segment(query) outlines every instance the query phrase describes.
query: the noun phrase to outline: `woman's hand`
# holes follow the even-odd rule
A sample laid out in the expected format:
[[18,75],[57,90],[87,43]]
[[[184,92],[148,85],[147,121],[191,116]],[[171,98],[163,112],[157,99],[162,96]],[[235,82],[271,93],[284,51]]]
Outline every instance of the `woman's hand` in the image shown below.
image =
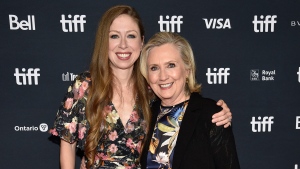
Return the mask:
[[232,113],[231,113],[229,108],[226,103],[222,100],[219,100],[217,103],[217,105],[222,107],[223,109],[219,112],[213,115],[212,118],[212,123],[216,123],[217,127],[218,126],[224,125],[224,128],[226,128],[231,125],[232,115]]
[[85,158],[83,155],[81,162],[80,169],[86,169]]

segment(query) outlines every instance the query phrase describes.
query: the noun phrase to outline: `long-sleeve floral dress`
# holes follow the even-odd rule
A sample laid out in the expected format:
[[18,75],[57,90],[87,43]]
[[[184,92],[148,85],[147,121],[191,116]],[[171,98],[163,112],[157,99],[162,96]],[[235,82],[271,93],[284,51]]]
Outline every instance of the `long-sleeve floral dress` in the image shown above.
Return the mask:
[[[141,111],[137,106],[134,106],[130,117],[125,126],[122,123],[117,111],[112,102],[105,107],[106,117],[106,121],[108,128],[106,133],[100,140],[97,147],[97,153],[95,158],[95,162],[92,168],[127,168],[141,168],[138,160],[142,141],[144,139],[146,127],[146,123],[143,119]],[[89,72],[85,72],[78,75],[74,81],[69,87],[59,108],[55,119],[54,126],[49,132],[53,135],[58,136],[62,139],[70,143],[77,142],[77,148],[84,149],[87,134],[89,129],[89,125],[86,118],[85,113],[87,98],[87,90],[91,80]]]

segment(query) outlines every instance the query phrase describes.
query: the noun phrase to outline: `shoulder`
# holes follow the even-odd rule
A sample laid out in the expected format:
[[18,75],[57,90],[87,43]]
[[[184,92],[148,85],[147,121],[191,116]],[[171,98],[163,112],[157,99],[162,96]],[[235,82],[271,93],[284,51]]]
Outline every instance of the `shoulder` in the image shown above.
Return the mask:
[[202,113],[202,114],[206,114],[210,116],[209,117],[214,114],[222,110],[223,109],[219,106],[217,106],[216,101],[210,98],[206,98],[202,97],[203,96],[198,93],[192,93],[190,97],[189,106],[191,111],[198,111]]

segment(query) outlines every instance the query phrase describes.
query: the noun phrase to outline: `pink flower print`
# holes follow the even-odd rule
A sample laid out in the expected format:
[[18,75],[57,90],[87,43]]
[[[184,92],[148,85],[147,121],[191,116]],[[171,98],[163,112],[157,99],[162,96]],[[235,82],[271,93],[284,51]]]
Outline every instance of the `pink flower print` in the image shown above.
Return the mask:
[[76,129],[76,123],[75,122],[71,122],[70,124],[69,122],[68,128],[71,134],[74,133],[75,133]]
[[107,156],[103,154],[105,153],[101,153],[100,155],[99,153],[99,157],[103,160],[108,160],[110,158]]
[[86,127],[79,127],[78,134],[78,138],[82,140],[84,137],[85,132],[86,134]]
[[126,132],[124,133],[129,133],[133,131],[135,126],[135,125],[129,122],[128,122],[125,127],[124,131]]
[[49,133],[55,136],[58,136],[58,134],[56,130],[56,128],[52,129],[51,130],[50,128]]
[[112,111],[112,107],[108,105],[104,107],[104,109],[103,113],[104,111],[103,115],[106,119],[106,116]]
[[73,98],[67,98],[65,102],[64,103],[64,107],[67,111],[68,110],[72,107],[73,103]]
[[82,88],[85,92],[88,87],[88,82],[84,81],[83,81],[81,85]]
[[80,85],[78,92],[77,100],[78,99],[79,99],[83,98],[85,91]]
[[131,149],[135,148],[135,146],[132,139],[130,138],[128,138],[126,144],[126,146],[130,148]]
[[109,138],[111,141],[115,141],[118,137],[118,135],[116,131],[114,130],[115,131],[111,132],[110,131]]
[[139,116],[137,112],[138,111],[134,111],[131,113],[130,120],[132,122],[137,122],[139,118]]
[[118,147],[114,144],[112,144],[108,147],[111,153],[116,153],[118,149]]

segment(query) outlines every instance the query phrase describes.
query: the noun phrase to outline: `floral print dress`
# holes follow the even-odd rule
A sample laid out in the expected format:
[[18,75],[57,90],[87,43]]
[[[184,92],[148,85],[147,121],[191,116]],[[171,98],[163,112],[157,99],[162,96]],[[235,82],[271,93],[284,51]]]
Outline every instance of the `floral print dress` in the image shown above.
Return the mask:
[[[142,140],[145,138],[146,123],[143,119],[141,111],[137,106],[134,106],[130,117],[125,126],[123,125],[115,107],[112,102],[105,107],[106,119],[107,133],[101,138],[97,147],[97,151],[94,165],[90,168],[102,168],[113,169],[117,168],[120,169],[141,168],[138,160],[140,153]],[[85,112],[87,97],[87,91],[90,81],[90,75],[88,72],[84,72],[77,76],[77,77],[73,83],[69,88],[58,110],[54,124],[54,126],[49,132],[53,135],[58,136],[62,139],[70,143],[77,142],[77,148],[84,149],[87,134],[89,129],[89,125],[86,119]]]

